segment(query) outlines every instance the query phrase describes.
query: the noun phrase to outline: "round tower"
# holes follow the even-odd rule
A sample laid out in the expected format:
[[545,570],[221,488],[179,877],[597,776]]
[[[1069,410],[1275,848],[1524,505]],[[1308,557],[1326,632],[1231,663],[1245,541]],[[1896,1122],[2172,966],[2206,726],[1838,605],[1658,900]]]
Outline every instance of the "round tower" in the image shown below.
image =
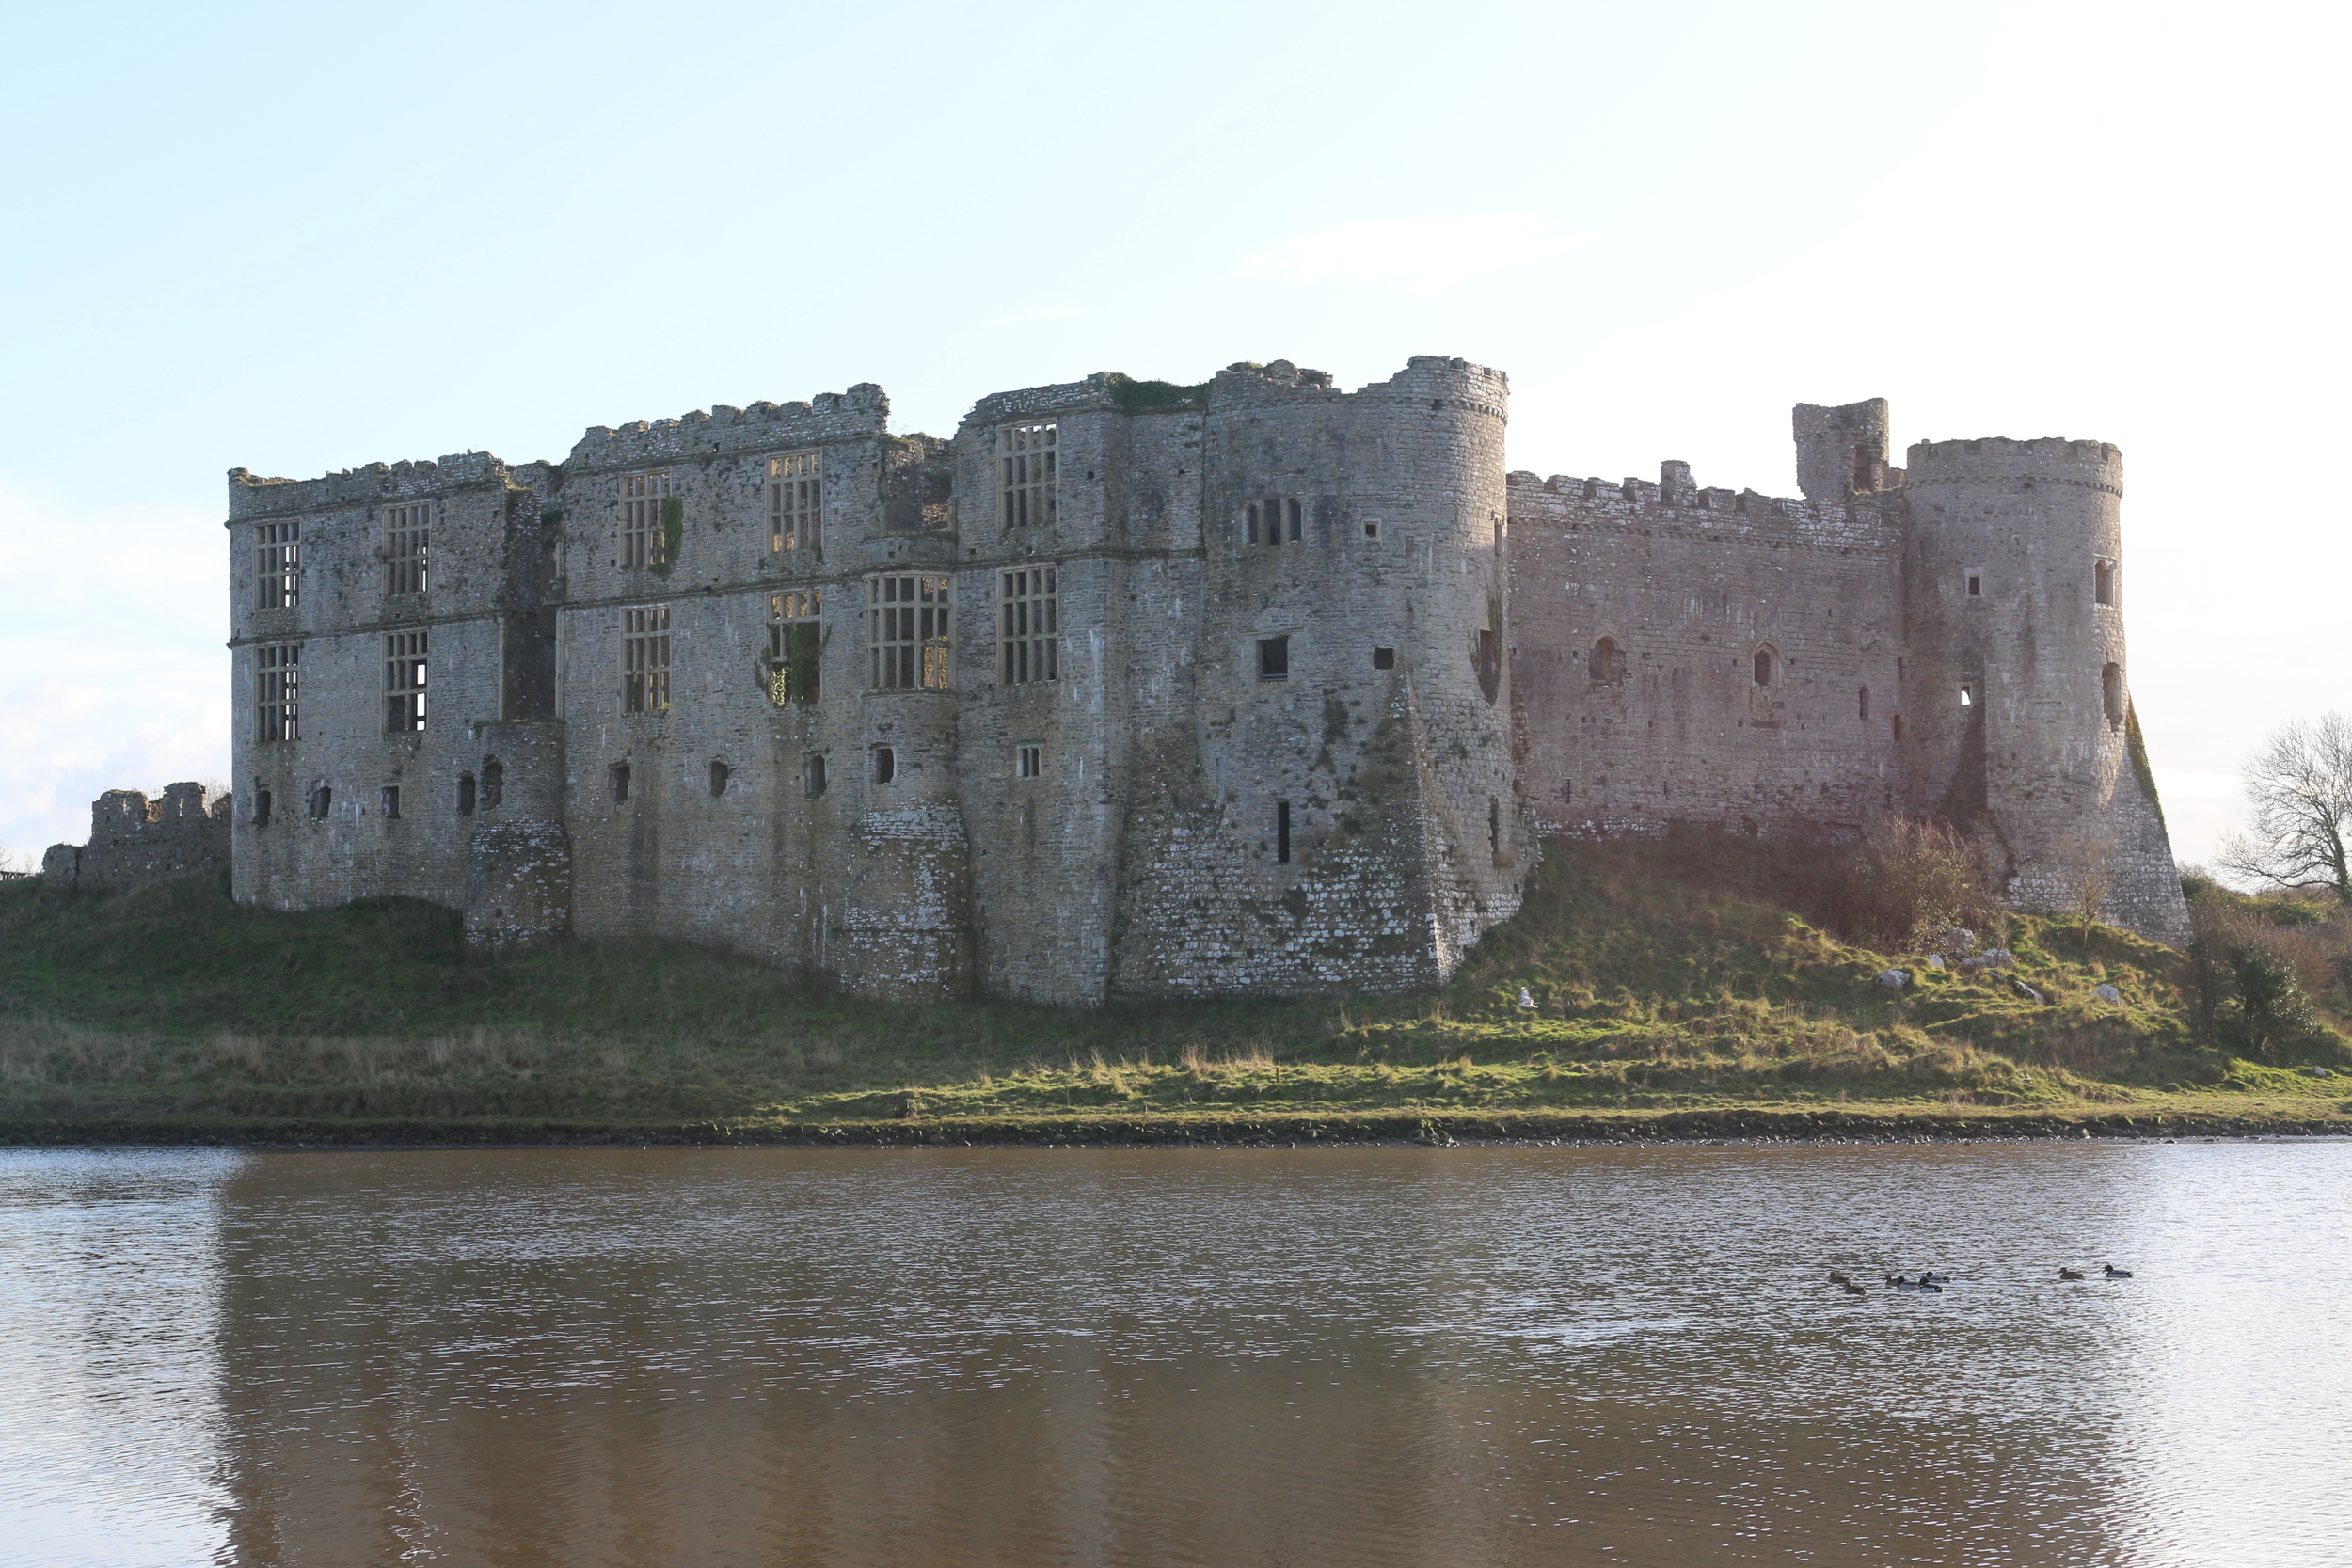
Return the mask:
[[1517,795],[1510,748],[1502,443],[1508,386],[1501,372],[1457,359],[1417,357],[1391,379],[1342,394],[1326,375],[1283,363],[1230,367],[1213,383],[1203,430],[1202,599],[1197,691],[1203,722],[1201,762],[1235,859],[1229,884],[1243,942],[1220,984],[1229,990],[1405,989],[1441,981],[1482,930],[1514,911],[1533,847]]
[[2178,880],[2132,715],[2121,598],[2121,452],[2097,441],[1984,439],[1916,444],[1910,448],[1906,487],[1912,531],[1906,568],[1907,657],[1901,696],[1912,808],[1945,816],[1982,845],[1996,889],[2021,909],[2068,908],[2087,883],[2105,880],[2108,916],[2155,936],[2177,937],[2186,927]]

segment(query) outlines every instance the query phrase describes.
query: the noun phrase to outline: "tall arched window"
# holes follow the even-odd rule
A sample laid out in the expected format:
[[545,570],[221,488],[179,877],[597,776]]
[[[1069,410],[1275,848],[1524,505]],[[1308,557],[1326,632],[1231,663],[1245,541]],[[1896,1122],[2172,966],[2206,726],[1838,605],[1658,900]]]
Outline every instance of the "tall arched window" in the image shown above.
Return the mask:
[[2094,567],[2094,603],[2104,606],[2116,605],[2116,565],[2112,560],[2098,560]]
[[1623,683],[1627,673],[1626,655],[1620,644],[1613,638],[1602,637],[1597,641],[1590,653],[1588,670],[1590,680],[1596,684],[1611,685]]
[[2124,701],[2122,673],[2119,664],[2107,663],[2102,671],[2102,697],[2104,713],[2111,725],[2122,725],[2124,716]]
[[1779,675],[1780,659],[1775,650],[1770,644],[1758,647],[1754,656],[1753,670],[1755,684],[1759,687],[1769,687],[1776,683]]

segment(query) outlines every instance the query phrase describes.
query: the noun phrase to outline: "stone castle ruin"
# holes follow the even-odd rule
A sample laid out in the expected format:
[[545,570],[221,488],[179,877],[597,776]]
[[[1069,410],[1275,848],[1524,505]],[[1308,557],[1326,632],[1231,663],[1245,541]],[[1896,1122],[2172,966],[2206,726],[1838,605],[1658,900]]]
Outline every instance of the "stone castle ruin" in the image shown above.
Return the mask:
[[979,993],[1045,1002],[1398,990],[1441,981],[1486,927],[1511,915],[1544,833],[1653,833],[1677,824],[1852,834],[1878,815],[1944,816],[1976,839],[2013,903],[2057,904],[2083,844],[2112,854],[2111,918],[2176,938],[2186,918],[2130,708],[2120,602],[2119,453],[2093,441],[1922,443],[1890,467],[1883,402],[1795,411],[1803,500],[1698,486],[1681,463],[1622,483],[1505,471],[1506,377],[1463,360],[1420,357],[1352,394],[1291,363],[1235,365],[1194,388],[1106,375],[983,397],[951,438],[892,435],[880,388],[590,430],[563,463],[509,464],[479,452],[291,481],[230,474],[235,684],[233,886],[240,900],[289,910],[399,894],[462,909],[472,942],[498,951],[569,931],[594,941],[687,939],[828,974],[855,995],[917,1000]]

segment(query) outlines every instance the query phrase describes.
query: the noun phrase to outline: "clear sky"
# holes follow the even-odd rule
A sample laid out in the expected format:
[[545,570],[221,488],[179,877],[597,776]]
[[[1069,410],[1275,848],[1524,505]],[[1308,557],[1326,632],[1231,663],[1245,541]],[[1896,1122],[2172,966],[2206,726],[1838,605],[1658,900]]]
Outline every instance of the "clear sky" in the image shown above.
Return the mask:
[[1793,493],[1788,406],[1888,396],[1898,442],[1994,435],[2106,438],[2123,448],[2131,679],[2183,858],[2208,855],[2243,754],[2279,721],[2352,704],[2346,640],[2345,11],[2321,5],[1708,3],[1396,4],[506,5],[14,7],[5,124],[0,310],[0,842],[22,853],[82,835],[97,791],[229,776],[223,470],[291,476],[470,450],[557,459],[587,426],[882,383],[899,428],[947,432],[980,393],[1109,371],[1190,382],[1232,360],[1285,357],[1361,385],[1420,353],[1463,356],[1511,373],[1513,467],[1617,478],[1684,458],[1702,483]]

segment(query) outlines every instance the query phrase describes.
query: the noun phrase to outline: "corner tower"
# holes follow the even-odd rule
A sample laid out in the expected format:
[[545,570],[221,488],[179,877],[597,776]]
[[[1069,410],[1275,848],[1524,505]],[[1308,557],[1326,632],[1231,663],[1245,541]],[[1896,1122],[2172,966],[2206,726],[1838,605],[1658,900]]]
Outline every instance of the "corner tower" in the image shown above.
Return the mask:
[[1911,808],[1943,815],[1985,847],[1988,867],[2010,902],[2032,910],[2062,907],[2087,876],[2106,878],[2109,918],[2160,939],[2185,937],[2187,914],[2131,704],[2122,608],[2121,458],[2116,447],[2094,441],[1985,439],[1917,444],[1909,449],[1906,486],[1910,525],[1904,590],[1910,667],[1903,684]]
[[1124,832],[1115,990],[1152,995],[1341,993],[1420,988],[1444,979],[1485,927],[1512,914],[1534,845],[1518,793],[1511,752],[1503,441],[1508,383],[1500,372],[1461,360],[1419,356],[1391,379],[1342,394],[1325,374],[1280,362],[1230,366],[1210,384],[1200,432],[1200,578],[1188,721],[1152,749]]

